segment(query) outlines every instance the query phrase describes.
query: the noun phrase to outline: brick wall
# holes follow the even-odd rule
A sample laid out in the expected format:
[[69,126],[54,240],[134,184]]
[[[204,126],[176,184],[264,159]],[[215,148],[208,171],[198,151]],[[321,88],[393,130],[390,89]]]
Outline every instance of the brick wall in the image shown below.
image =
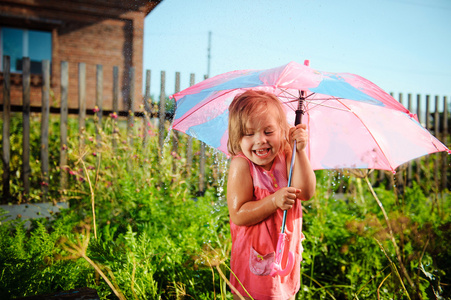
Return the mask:
[[[60,89],[60,67],[61,61],[69,61],[69,108],[78,108],[78,65],[81,61],[86,64],[86,86],[87,108],[91,109],[95,106],[96,64],[103,65],[103,110],[112,110],[112,90],[113,66],[119,66],[119,75],[120,97],[119,110],[127,110],[126,103],[129,91],[129,67],[135,67],[135,109],[139,106],[142,95],[142,69],[144,18],[160,1],[131,0],[127,1],[87,0],[73,0],[69,1],[51,0],[47,1],[31,0],[12,0],[8,1],[0,1],[0,26],[5,26],[52,31],[52,66],[51,87],[54,94],[53,106],[58,106]],[[13,74],[11,99],[12,105],[22,105],[22,86],[20,74]],[[41,93],[40,80],[35,78],[31,93],[31,106],[39,106]],[[0,95],[3,100],[3,84],[1,81]],[[0,73],[0,82],[3,77]]]

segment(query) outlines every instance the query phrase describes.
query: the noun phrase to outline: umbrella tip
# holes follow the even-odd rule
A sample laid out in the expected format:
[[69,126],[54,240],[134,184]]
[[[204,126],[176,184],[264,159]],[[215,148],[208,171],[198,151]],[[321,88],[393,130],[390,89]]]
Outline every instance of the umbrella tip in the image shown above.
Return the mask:
[[309,66],[310,62],[309,60],[304,60],[304,64],[305,66]]

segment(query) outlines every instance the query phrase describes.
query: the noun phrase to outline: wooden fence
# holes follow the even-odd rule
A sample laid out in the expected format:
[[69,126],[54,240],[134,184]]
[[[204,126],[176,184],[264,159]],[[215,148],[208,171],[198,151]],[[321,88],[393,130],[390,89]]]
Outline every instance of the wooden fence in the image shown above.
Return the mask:
[[[127,99],[128,111],[118,112],[119,88],[118,67],[113,67],[113,100],[112,111],[103,111],[102,107],[103,91],[103,65],[97,65],[96,72],[96,108],[94,112],[86,110],[86,66],[83,62],[78,64],[78,80],[79,108],[75,110],[68,110],[68,92],[69,74],[67,62],[61,62],[61,96],[60,109],[50,109],[50,66],[49,61],[42,61],[42,104],[40,108],[41,116],[41,173],[43,202],[47,201],[49,177],[49,119],[50,113],[59,113],[61,118],[60,133],[61,152],[60,157],[60,185],[63,190],[67,182],[67,174],[62,167],[67,165],[67,125],[69,113],[78,114],[80,137],[85,129],[85,115],[95,113],[100,121],[103,116],[114,112],[121,116],[127,116],[128,129],[132,128],[134,120],[133,116],[142,116],[146,115],[159,119],[159,157],[161,157],[165,139],[165,121],[172,116],[165,111],[166,91],[166,74],[162,70],[158,113],[149,104],[150,94],[150,70],[146,70],[145,93],[143,100],[143,106],[147,114],[134,111],[135,103],[134,87],[130,87]],[[10,60],[9,56],[3,56],[3,127],[2,150],[3,171],[2,178],[3,188],[2,203],[8,203],[10,196],[10,115],[12,111],[21,109],[23,116],[23,149],[22,166],[23,186],[24,194],[28,194],[30,190],[30,111],[37,109],[30,107],[30,59],[25,57],[23,61],[23,105],[19,107],[11,107],[10,96],[11,87],[10,80]],[[393,180],[399,187],[412,185],[412,181],[420,182],[420,177],[433,178],[436,189],[441,190],[448,188],[449,166],[447,153],[440,153],[434,156],[418,159],[399,168],[397,174],[393,176],[383,171],[373,173],[373,179],[376,184],[389,181],[388,187],[393,186]],[[428,94],[425,98],[425,104],[422,96],[408,94],[406,99],[400,93],[397,99],[411,111],[416,100],[416,111],[421,123],[446,145],[449,141],[449,134],[448,97],[435,96],[434,103]],[[200,166],[200,172],[198,189],[200,194],[205,190],[205,154],[207,150],[205,144],[201,143]],[[187,151],[187,169],[191,170],[192,158],[192,139],[189,137]],[[421,160],[434,164],[434,174],[425,174],[430,168],[421,168]],[[175,92],[180,91],[180,73],[176,72]],[[135,79],[134,68],[130,68],[130,81],[133,86]],[[177,152],[176,133],[175,131],[171,150]],[[190,74],[189,84],[193,85],[195,81],[194,74]],[[144,130],[143,142],[146,143],[148,130]],[[83,147],[83,138],[79,142]],[[113,147],[116,142],[113,138]],[[99,132],[96,136],[100,139]]]

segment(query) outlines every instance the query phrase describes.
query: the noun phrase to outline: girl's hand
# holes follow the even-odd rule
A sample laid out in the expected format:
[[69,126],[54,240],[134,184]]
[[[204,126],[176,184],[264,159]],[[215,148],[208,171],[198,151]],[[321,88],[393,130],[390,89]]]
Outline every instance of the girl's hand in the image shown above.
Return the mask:
[[301,190],[293,187],[286,187],[279,190],[274,193],[272,199],[273,203],[276,207],[281,209],[283,210],[287,210],[291,208],[294,204],[297,198],[300,198],[301,194]]
[[306,124],[299,124],[294,127],[290,128],[289,133],[290,143],[292,146],[295,139],[296,141],[296,147],[298,152],[304,150],[307,144],[308,140],[308,133],[306,128],[307,128]]

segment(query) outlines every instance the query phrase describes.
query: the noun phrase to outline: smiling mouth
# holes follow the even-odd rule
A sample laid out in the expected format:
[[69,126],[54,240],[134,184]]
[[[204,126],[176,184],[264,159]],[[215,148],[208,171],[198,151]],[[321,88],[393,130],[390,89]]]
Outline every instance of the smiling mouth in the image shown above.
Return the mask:
[[268,148],[264,148],[266,149],[260,149],[252,151],[258,156],[266,156],[270,151],[270,149]]

